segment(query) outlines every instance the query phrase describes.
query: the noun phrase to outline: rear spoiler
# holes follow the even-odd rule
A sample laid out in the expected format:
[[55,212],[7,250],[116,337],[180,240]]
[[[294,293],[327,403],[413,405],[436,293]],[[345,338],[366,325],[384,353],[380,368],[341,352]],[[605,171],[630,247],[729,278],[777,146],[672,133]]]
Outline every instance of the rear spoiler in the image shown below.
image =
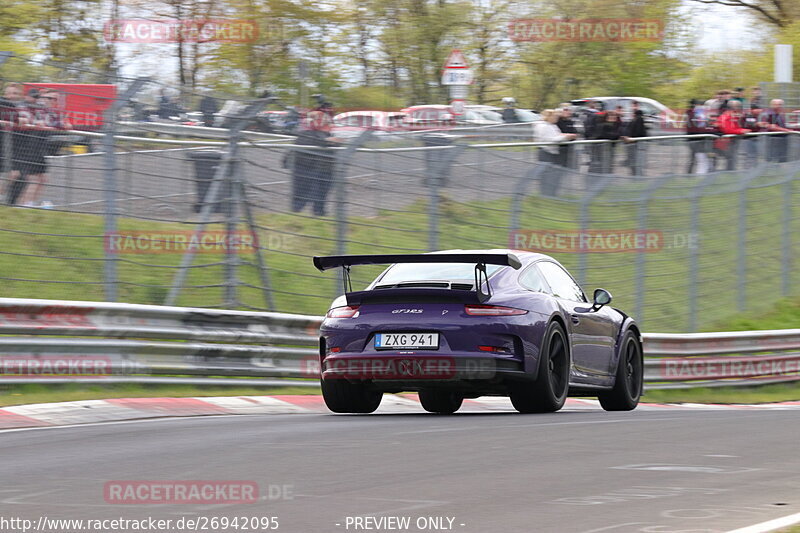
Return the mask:
[[519,269],[522,265],[520,261],[514,254],[508,253],[450,253],[446,254],[385,254],[363,255],[325,256],[313,256],[313,264],[318,270],[323,271],[338,267],[349,267],[355,265],[394,264],[399,263],[470,263],[487,265],[488,264],[510,266],[515,269]]
[[[491,297],[491,290],[489,286],[486,264],[509,266],[517,270],[521,268],[522,264],[515,254],[507,253],[444,253],[442,254],[387,254],[331,256],[317,256],[313,257],[314,266],[321,271],[342,266],[343,285],[352,295],[352,286],[350,282],[350,267],[356,265],[364,265],[410,263],[475,263],[475,292],[480,303],[484,302]],[[485,283],[487,291],[483,292],[483,283]]]

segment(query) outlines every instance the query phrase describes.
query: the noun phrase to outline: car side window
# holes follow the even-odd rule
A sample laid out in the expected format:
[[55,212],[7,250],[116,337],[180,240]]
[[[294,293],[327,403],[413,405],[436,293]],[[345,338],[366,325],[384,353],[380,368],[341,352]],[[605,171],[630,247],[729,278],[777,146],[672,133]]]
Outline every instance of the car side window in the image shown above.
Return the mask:
[[535,265],[532,265],[524,271],[520,276],[518,282],[526,289],[538,292],[549,293],[550,291],[541,274]]
[[557,297],[569,300],[581,302],[586,302],[585,297],[580,287],[564,269],[557,264],[547,261],[542,261],[537,264],[552,292]]

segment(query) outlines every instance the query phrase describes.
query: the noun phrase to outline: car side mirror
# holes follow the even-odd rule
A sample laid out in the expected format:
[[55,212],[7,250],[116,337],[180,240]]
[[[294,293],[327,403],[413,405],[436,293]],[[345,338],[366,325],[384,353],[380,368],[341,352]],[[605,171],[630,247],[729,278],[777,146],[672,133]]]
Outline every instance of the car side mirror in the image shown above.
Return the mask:
[[593,296],[593,309],[598,310],[612,301],[612,296],[607,290],[600,288],[595,289]]

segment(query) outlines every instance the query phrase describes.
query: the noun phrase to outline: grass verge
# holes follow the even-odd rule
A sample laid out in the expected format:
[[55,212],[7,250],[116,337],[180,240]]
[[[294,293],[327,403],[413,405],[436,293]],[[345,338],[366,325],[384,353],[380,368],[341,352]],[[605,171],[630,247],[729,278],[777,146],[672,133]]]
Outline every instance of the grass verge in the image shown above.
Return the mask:
[[750,404],[800,400],[800,383],[784,384],[766,385],[757,387],[732,387],[696,388],[680,390],[656,390],[648,391],[643,398],[643,402],[654,403],[708,403],[731,404]]

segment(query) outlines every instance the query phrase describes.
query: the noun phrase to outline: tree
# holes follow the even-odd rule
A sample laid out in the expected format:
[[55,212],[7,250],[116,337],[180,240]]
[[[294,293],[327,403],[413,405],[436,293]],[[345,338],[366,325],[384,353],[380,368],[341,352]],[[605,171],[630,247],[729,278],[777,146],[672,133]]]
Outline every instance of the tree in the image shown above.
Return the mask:
[[698,3],[719,5],[739,8],[747,10],[756,15],[762,20],[778,28],[785,28],[800,17],[800,3],[796,0],[691,0]]

